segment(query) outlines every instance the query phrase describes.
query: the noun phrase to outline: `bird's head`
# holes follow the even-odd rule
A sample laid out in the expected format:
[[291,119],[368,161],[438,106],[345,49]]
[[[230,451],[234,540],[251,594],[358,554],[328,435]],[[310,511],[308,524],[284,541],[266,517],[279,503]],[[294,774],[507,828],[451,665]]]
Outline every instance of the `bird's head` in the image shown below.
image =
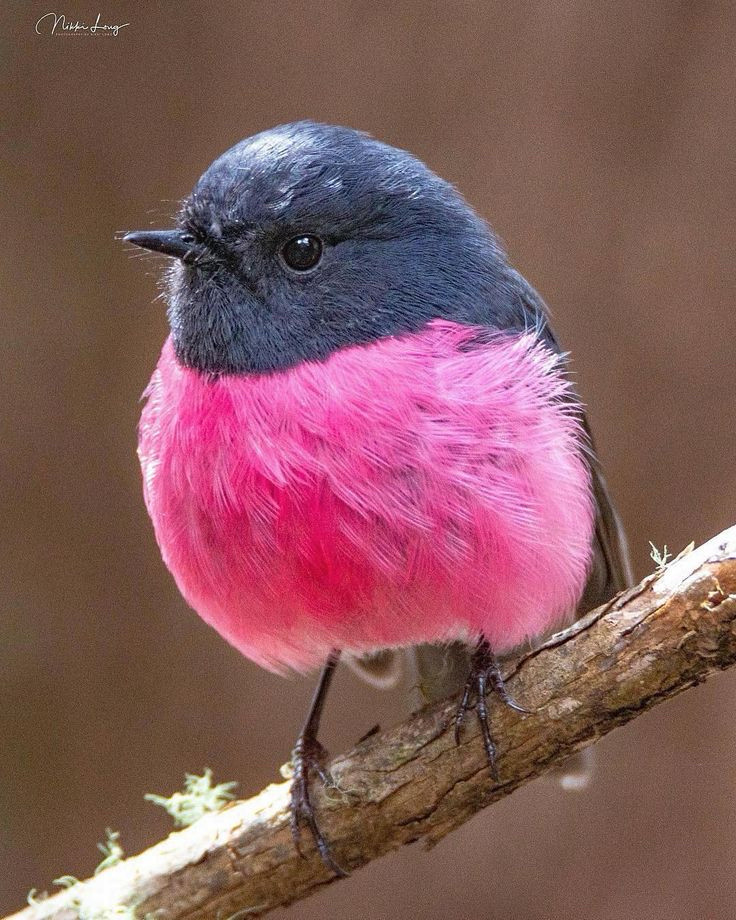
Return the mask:
[[177,358],[185,365],[209,374],[267,373],[309,360],[322,361],[337,349],[415,330],[437,318],[509,328],[525,324],[516,279],[487,224],[470,208],[455,189],[411,155],[352,129],[301,122],[271,129],[236,144],[211,164],[181,208],[175,230],[134,232],[125,236],[129,242],[176,258],[168,277],[169,315]]

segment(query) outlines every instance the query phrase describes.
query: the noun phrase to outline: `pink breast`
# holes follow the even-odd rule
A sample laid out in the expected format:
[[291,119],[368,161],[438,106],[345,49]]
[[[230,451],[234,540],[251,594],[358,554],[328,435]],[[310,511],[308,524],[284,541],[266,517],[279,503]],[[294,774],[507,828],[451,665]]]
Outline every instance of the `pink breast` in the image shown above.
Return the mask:
[[556,357],[534,337],[482,336],[477,329],[434,320],[423,332],[341,350],[325,361],[257,377],[227,376],[212,380],[178,364],[168,340],[147,391],[139,444],[146,501],[164,558],[185,598],[207,622],[250,658],[271,669],[307,668],[322,661],[331,647],[359,652],[381,647],[486,635],[496,651],[506,649],[551,627],[573,608],[582,589],[590,557],[593,516],[588,470],[581,453],[581,438]]

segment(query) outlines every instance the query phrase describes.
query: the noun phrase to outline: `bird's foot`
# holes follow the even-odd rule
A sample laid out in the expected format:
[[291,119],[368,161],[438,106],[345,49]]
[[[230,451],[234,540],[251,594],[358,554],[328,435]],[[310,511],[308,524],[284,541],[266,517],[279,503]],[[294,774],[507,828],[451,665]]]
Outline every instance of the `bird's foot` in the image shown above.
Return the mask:
[[468,710],[473,707],[473,697],[475,709],[493,782],[500,781],[496,761],[496,751],[490,729],[486,697],[489,689],[494,690],[505,704],[518,712],[525,713],[530,712],[512,699],[506,689],[497,659],[492,652],[487,640],[481,638],[472,656],[470,672],[454,717],[454,732],[456,744],[460,743],[461,730]]
[[293,775],[290,797],[290,819],[292,836],[297,850],[302,858],[306,858],[301,846],[301,826],[303,822],[309,830],[322,860],[326,867],[339,877],[346,877],[348,873],[341,868],[332,857],[329,845],[323,835],[317,822],[310,791],[310,780],[314,772],[323,786],[334,787],[335,783],[325,766],[327,752],[315,736],[304,732],[298,739],[292,755]]

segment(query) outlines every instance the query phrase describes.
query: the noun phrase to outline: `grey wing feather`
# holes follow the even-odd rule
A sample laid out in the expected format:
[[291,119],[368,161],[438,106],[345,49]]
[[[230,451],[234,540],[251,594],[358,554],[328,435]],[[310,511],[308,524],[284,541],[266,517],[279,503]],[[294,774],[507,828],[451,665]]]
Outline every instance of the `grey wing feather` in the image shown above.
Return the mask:
[[[591,570],[577,610],[580,615],[609,600],[615,594],[633,584],[633,575],[626,537],[619,517],[612,503],[597,457],[593,436],[584,411],[580,408],[580,421],[586,435],[585,454],[590,469],[593,495],[596,508],[596,519]],[[511,275],[527,319],[527,324],[536,330],[559,355],[563,353],[549,322],[549,309],[535,289],[518,273],[511,269]]]
[[608,601],[615,594],[633,585],[633,574],[626,537],[619,516],[611,501],[605,480],[594,452],[592,436],[587,420],[583,414],[582,421],[592,450],[589,458],[596,513],[595,533],[591,569],[586,586],[577,609],[580,615]]

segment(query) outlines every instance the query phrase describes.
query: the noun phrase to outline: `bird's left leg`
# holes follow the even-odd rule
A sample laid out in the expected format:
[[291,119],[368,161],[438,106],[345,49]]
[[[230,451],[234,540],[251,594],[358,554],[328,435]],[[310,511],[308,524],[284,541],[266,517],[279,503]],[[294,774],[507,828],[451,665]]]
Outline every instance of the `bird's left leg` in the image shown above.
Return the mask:
[[472,655],[470,670],[454,719],[454,729],[456,745],[460,743],[460,735],[467,711],[471,708],[474,696],[476,713],[480,725],[484,746],[492,777],[496,783],[499,778],[496,762],[496,752],[490,728],[486,697],[489,689],[494,690],[505,704],[517,711],[524,713],[529,712],[512,699],[506,690],[498,661],[485,637],[481,637]]
[[292,834],[297,850],[303,856],[300,845],[302,820],[311,833],[324,864],[338,876],[343,877],[347,874],[333,859],[329,846],[318,825],[310,795],[310,777],[313,770],[324,786],[333,784],[324,764],[327,753],[317,736],[326,695],[340,656],[340,650],[332,650],[320,676],[305,724],[298,738],[292,755],[293,771],[290,804]]

